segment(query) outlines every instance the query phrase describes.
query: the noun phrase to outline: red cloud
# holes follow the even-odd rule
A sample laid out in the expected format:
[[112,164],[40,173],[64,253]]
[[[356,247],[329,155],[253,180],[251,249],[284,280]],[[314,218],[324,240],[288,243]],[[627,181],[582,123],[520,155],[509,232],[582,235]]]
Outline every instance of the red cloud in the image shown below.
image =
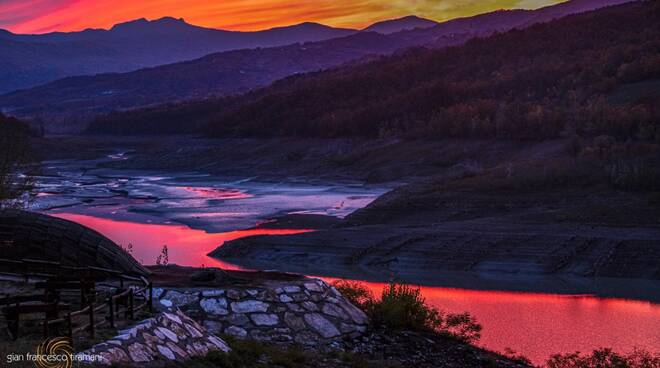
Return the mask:
[[[73,31],[88,28],[108,28],[117,23],[140,18],[154,19],[169,16],[186,19],[189,23],[208,27],[241,30],[263,29],[309,21],[319,22],[331,25],[358,28],[379,20],[414,14],[440,20],[479,13],[491,10],[518,6],[522,0],[449,0],[441,2],[434,0],[409,1],[405,0],[224,0],[220,1],[194,0],[1,0],[0,5],[0,28],[5,28],[17,33],[40,33],[52,31]],[[536,3],[554,4],[560,0],[532,0]]]

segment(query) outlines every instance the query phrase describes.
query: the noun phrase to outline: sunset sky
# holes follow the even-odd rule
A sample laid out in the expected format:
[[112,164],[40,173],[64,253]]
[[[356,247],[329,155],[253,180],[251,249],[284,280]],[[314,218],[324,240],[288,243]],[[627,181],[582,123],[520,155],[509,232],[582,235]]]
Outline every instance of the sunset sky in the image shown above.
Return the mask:
[[505,8],[536,8],[557,3],[562,0],[216,0],[212,1],[196,0],[0,0],[0,28],[17,33],[43,33],[53,31],[74,31],[89,28],[108,28],[117,23],[140,18],[155,19],[165,16],[183,18],[189,23],[207,27],[238,30],[256,30],[311,21],[333,26],[359,28],[380,20],[394,18],[412,14],[440,21]]

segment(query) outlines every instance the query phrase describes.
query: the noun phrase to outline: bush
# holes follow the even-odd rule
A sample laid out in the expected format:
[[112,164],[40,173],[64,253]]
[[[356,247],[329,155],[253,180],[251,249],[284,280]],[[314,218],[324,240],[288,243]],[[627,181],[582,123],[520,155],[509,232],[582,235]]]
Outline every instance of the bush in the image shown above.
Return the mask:
[[532,366],[532,364],[531,360],[522,354],[521,354],[510,348],[505,348],[503,353],[501,354],[503,355],[509,359],[519,364],[526,366]]
[[372,303],[370,311],[372,315],[372,321],[377,325],[383,325],[395,330],[436,330],[442,323],[440,312],[434,308],[427,306],[419,288],[414,288],[405,285],[390,283],[382,292],[381,299],[377,302]]
[[348,300],[353,304],[365,310],[366,303],[374,301],[374,297],[372,293],[362,284],[358,282],[345,280],[338,280],[333,283],[333,286]]
[[620,160],[614,163],[609,167],[610,181],[617,188],[628,190],[660,190],[660,170],[656,167],[657,163],[653,164],[641,159],[628,161]]
[[0,209],[8,207],[22,207],[28,199],[26,197],[32,188],[33,183],[32,176],[28,173],[21,173],[31,161],[30,146],[30,131],[28,126],[24,123],[13,118],[6,117],[0,113]]
[[442,316],[438,331],[463,341],[472,343],[478,340],[481,336],[482,326],[478,323],[474,317],[467,312],[456,314],[447,314]]
[[620,355],[607,348],[595,350],[589,355],[581,355],[579,352],[566,354],[558,354],[551,357],[546,364],[548,368],[656,368],[660,367],[660,355],[652,355],[651,353],[641,350],[635,350],[631,353],[627,355]]
[[473,342],[479,339],[482,327],[478,324],[473,316],[466,312],[458,314],[446,313],[428,305],[422,295],[420,289],[405,285],[392,282],[384,288],[378,301],[361,283],[346,281],[338,281],[333,284],[349,301],[364,310],[376,327],[382,327],[392,330],[405,330],[440,333],[467,342]]

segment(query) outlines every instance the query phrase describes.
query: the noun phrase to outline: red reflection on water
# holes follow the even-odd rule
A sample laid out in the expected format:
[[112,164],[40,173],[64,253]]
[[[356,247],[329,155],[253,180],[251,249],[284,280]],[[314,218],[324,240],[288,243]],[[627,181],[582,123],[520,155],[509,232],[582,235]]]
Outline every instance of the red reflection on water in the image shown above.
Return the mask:
[[[508,346],[531,359],[536,364],[541,364],[552,354],[578,351],[587,352],[600,347],[613,347],[616,351],[627,352],[637,346],[653,352],[660,352],[660,305],[651,303],[616,299],[606,299],[589,296],[573,296],[546,294],[472,290],[435,287],[420,287],[428,303],[448,312],[470,312],[484,327],[479,344],[491,350],[502,351]],[[80,223],[97,230],[116,242],[125,245],[132,242],[134,256],[144,264],[154,263],[164,244],[168,245],[170,263],[194,266],[206,265],[228,269],[242,269],[237,266],[208,257],[205,255],[226,241],[253,235],[281,235],[301,233],[311,230],[258,229],[211,234],[181,225],[146,224],[112,220],[83,215],[63,213],[56,216]],[[387,284],[362,281],[377,297]],[[332,278],[322,278],[329,282],[336,280]]]
[[[505,348],[510,348],[528,357],[536,364],[544,363],[552,354],[573,352],[577,351],[588,352],[601,347],[610,347],[619,352],[628,352],[637,347],[653,352],[660,352],[660,305],[646,302],[618,299],[606,299],[585,295],[575,296],[550,294],[471,290],[436,287],[420,287],[422,294],[429,304],[446,311],[456,313],[468,311],[483,325],[482,336],[478,344],[492,350],[503,352]],[[386,284],[373,282],[359,281],[378,297]],[[334,282],[335,278],[322,278],[328,282]]]
[[198,196],[210,199],[244,199],[253,197],[253,196],[238,189],[216,188],[192,187],[176,187],[179,189],[198,195]]
[[253,229],[211,234],[201,230],[195,230],[183,225],[167,224],[147,224],[106,219],[85,215],[66,213],[59,213],[54,215],[89,227],[101,233],[117,243],[126,247],[129,243],[133,245],[132,255],[143,264],[154,264],[164,245],[168,246],[169,263],[182,265],[219,267],[232,270],[241,270],[242,268],[207,256],[207,254],[215,249],[226,241],[234,240],[239,238],[257,235],[285,235],[302,233],[312,231],[310,230],[272,229]]

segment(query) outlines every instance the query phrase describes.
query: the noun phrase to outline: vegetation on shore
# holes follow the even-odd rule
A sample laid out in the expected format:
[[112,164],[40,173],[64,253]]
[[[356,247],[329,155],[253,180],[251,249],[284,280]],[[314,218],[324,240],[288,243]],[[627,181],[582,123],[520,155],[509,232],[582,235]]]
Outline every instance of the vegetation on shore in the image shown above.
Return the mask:
[[593,351],[591,354],[580,354],[579,352],[573,353],[553,355],[546,363],[547,368],[656,368],[660,367],[660,354],[652,354],[646,351],[637,349],[627,354],[620,354],[615,352],[608,348],[602,348]]
[[28,172],[21,173],[20,170],[25,168],[31,161],[30,137],[31,133],[29,127],[21,121],[0,114],[0,209],[21,206],[25,200],[24,196],[32,187],[32,179]]
[[357,354],[338,351],[314,351],[306,350],[298,346],[282,347],[266,344],[252,340],[237,340],[227,336],[222,336],[228,343],[232,350],[231,353],[213,352],[204,357],[194,359],[185,367],[212,368],[264,368],[271,367],[294,368],[329,367],[335,366],[339,367],[364,368],[399,368],[403,367],[395,362],[377,361],[370,361]]
[[[406,329],[417,331],[434,332],[457,339],[462,342],[473,343],[479,339],[482,328],[469,313],[453,314],[448,314],[426,304],[418,289],[392,282],[383,289],[380,299],[376,299],[370,291],[358,282],[339,280],[333,284],[343,295],[353,303],[361,307],[368,315],[376,327],[382,327],[395,331]],[[636,349],[627,354],[620,354],[609,348],[600,348],[587,355],[579,352],[563,354],[555,354],[548,359],[544,366],[548,368],[656,368],[660,367],[660,354],[653,354],[644,350]],[[505,356],[514,361],[524,365],[531,365],[530,360],[524,356],[513,351],[509,350],[504,352]]]
[[[208,125],[207,132],[212,135],[289,135],[335,137],[339,136],[441,138],[451,137],[482,138],[490,137],[539,140],[556,138],[564,134],[595,136],[606,134],[619,139],[638,138],[660,140],[658,96],[633,93],[639,83],[660,83],[660,60],[657,55],[660,12],[656,2],[641,2],[607,8],[485,38],[473,40],[462,46],[438,50],[418,49],[370,63],[281,81],[263,91],[260,97],[226,113]],[[630,89],[625,98],[617,97],[622,88]]]
[[407,285],[392,282],[383,289],[379,299],[375,298],[371,292],[358,282],[339,280],[333,284],[348,300],[365,311],[376,328],[384,328],[394,331],[408,330],[426,332],[434,332],[455,338],[461,341],[471,343],[476,342],[480,337],[481,327],[473,316],[466,312],[458,314],[447,313],[428,305],[421,294],[421,290]]
[[[399,352],[393,354],[403,361],[385,357],[376,352],[367,355],[359,349],[345,348],[307,348],[297,345],[285,346],[252,340],[235,339],[231,336],[222,336],[232,350],[228,353],[218,351],[184,361],[158,362],[147,363],[144,367],[230,368],[400,368],[408,366],[410,355],[431,353],[418,344],[420,340],[425,342],[426,349],[439,349],[433,354],[446,357],[447,367],[513,367],[532,366],[529,359],[508,349],[499,356],[468,345],[477,341],[482,327],[468,314],[447,314],[427,305],[417,289],[392,282],[383,288],[380,298],[375,298],[369,290],[359,283],[348,281],[337,281],[333,285],[348,299],[365,310],[371,319],[373,332],[366,341],[357,344],[374,345],[376,351],[393,349]],[[600,348],[588,354],[572,353],[552,355],[541,367],[549,368],[660,368],[660,355],[637,349],[627,354],[621,354],[607,348]],[[12,342],[3,342],[0,353],[5,354],[31,352],[41,340],[22,339]],[[17,363],[10,366],[22,367],[28,364]],[[110,331],[105,331],[104,338],[110,338]],[[383,339],[379,339],[378,335],[388,335]],[[407,346],[400,350],[402,341]],[[83,348],[93,343],[82,343]],[[457,356],[466,356],[457,361]],[[421,368],[429,364],[420,363]]]

